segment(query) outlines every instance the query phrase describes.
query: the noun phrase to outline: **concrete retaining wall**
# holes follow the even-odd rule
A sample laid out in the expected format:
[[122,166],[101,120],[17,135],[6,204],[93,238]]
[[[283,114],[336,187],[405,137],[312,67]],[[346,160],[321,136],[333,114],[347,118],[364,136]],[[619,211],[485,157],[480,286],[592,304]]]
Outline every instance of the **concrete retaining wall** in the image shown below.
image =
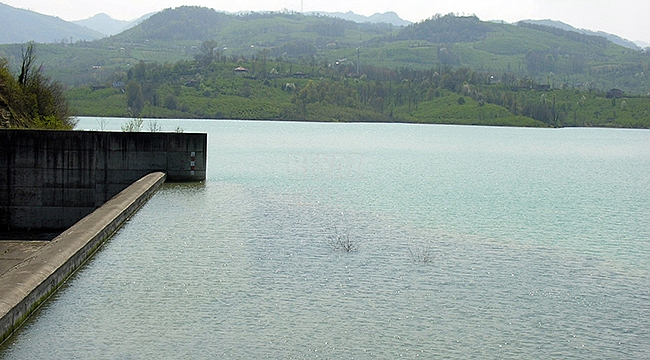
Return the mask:
[[10,336],[20,324],[81,265],[88,259],[105,240],[109,237],[161,187],[165,180],[165,174],[159,172],[145,176],[118,194],[92,213],[82,219],[23,262],[0,276],[0,343]]
[[141,177],[154,171],[166,172],[168,181],[200,181],[206,179],[207,134],[175,133],[144,133],[18,130],[0,130],[0,231],[27,229],[60,230],[67,228]]

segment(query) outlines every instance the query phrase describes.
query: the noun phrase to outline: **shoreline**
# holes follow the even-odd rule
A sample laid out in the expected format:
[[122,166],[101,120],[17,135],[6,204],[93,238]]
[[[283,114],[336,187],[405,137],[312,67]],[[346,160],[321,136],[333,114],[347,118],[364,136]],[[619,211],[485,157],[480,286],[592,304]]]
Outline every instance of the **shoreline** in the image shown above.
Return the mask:
[[[147,121],[168,120],[195,121],[199,122],[206,121],[231,121],[254,122],[273,122],[296,123],[308,123],[325,124],[329,123],[336,124],[393,124],[416,125],[453,126],[482,127],[497,128],[545,129],[547,130],[560,129],[602,129],[625,130],[650,130],[650,127],[635,127],[613,126],[532,126],[499,125],[495,124],[470,124],[447,122],[428,122],[406,121],[344,121],[322,120],[298,120],[276,119],[233,119],[211,118],[187,118],[165,117],[141,117],[142,120]],[[77,119],[96,119],[129,120],[134,119],[131,117],[83,115],[73,115]],[[70,131],[76,131],[80,130],[85,131],[88,129],[75,129]],[[103,131],[113,131],[118,132],[121,130],[100,130]],[[160,131],[164,133],[170,131]],[[141,132],[147,132],[145,129]]]

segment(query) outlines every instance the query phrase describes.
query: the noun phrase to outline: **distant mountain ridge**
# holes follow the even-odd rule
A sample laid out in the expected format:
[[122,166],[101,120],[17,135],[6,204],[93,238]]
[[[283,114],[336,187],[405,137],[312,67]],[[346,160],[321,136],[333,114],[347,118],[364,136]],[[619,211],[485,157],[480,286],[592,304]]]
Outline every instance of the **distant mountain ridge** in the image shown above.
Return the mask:
[[2,19],[2,29],[0,32],[0,44],[7,44],[24,43],[32,41],[39,43],[51,43],[63,41],[94,40],[104,37],[101,33],[74,23],[68,22],[56,17],[41,14],[27,10],[15,8],[0,2],[0,19]]
[[[94,40],[104,37],[118,34],[139,24],[156,13],[147,14],[135,20],[129,21],[113,19],[109,15],[101,13],[86,19],[69,22],[56,17],[40,14],[32,11],[15,8],[0,2],[0,17],[3,21],[2,31],[0,33],[0,44],[23,43],[30,41],[34,41],[38,43],[48,43],[59,42],[65,39],[74,41],[83,40]],[[394,12],[377,13],[370,16],[359,15],[351,11],[345,12],[328,12],[313,11],[304,14],[309,15],[321,15],[338,18],[359,23],[384,23],[404,27],[414,23],[400,18],[398,14]],[[551,20],[529,20],[522,20],[522,22],[553,27],[568,31],[572,31],[588,35],[601,36],[616,44],[630,49],[639,50],[648,44],[639,44],[616,35],[599,31],[580,29],[559,21]]]
[[553,27],[568,31],[572,31],[588,35],[605,37],[612,42],[618,45],[628,48],[636,50],[641,50],[641,48],[634,42],[620,37],[616,35],[600,31],[595,31],[584,29],[576,28],[568,24],[559,21],[547,19],[543,20],[532,20],[528,19],[526,20],[522,20],[522,22]]
[[137,25],[154,14],[152,13],[147,14],[135,20],[120,20],[114,19],[107,14],[103,13],[99,13],[90,18],[73,21],[71,22],[99,32],[107,36],[115,35]]
[[327,16],[340,18],[345,20],[349,20],[358,23],[384,23],[391,24],[395,26],[407,26],[413,23],[411,22],[400,18],[398,14],[394,12],[376,13],[370,16],[366,16],[357,14],[350,11],[344,13],[342,12],[323,12],[315,11],[307,13],[309,15],[323,15]]

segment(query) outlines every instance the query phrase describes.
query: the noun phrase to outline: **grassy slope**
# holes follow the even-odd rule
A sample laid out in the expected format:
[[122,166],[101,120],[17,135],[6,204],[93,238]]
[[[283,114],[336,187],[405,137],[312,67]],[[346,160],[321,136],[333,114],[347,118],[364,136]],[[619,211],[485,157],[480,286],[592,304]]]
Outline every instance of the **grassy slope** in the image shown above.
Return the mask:
[[[423,123],[452,124],[477,125],[510,126],[541,127],[548,127],[543,123],[527,117],[514,115],[503,107],[491,104],[485,104],[481,105],[474,100],[468,97],[464,97],[454,93],[448,92],[433,100],[420,103],[416,106],[411,106],[410,112],[408,106],[401,106],[394,110],[396,115],[402,116],[409,121]],[[459,98],[463,99],[464,104],[459,104]]]

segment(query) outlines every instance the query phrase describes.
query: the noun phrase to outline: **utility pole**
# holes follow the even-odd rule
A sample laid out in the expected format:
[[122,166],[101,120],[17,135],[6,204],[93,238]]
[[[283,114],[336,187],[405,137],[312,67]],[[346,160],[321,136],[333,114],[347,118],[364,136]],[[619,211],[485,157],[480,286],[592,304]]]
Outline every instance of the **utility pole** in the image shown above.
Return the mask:
[[359,71],[360,53],[360,43],[357,49],[358,50],[357,57],[357,67],[356,71],[358,77],[359,75],[359,73],[360,69]]
[[357,67],[356,72],[358,77],[360,73],[360,50],[362,42],[361,34],[361,30],[359,26],[359,43],[357,49]]

